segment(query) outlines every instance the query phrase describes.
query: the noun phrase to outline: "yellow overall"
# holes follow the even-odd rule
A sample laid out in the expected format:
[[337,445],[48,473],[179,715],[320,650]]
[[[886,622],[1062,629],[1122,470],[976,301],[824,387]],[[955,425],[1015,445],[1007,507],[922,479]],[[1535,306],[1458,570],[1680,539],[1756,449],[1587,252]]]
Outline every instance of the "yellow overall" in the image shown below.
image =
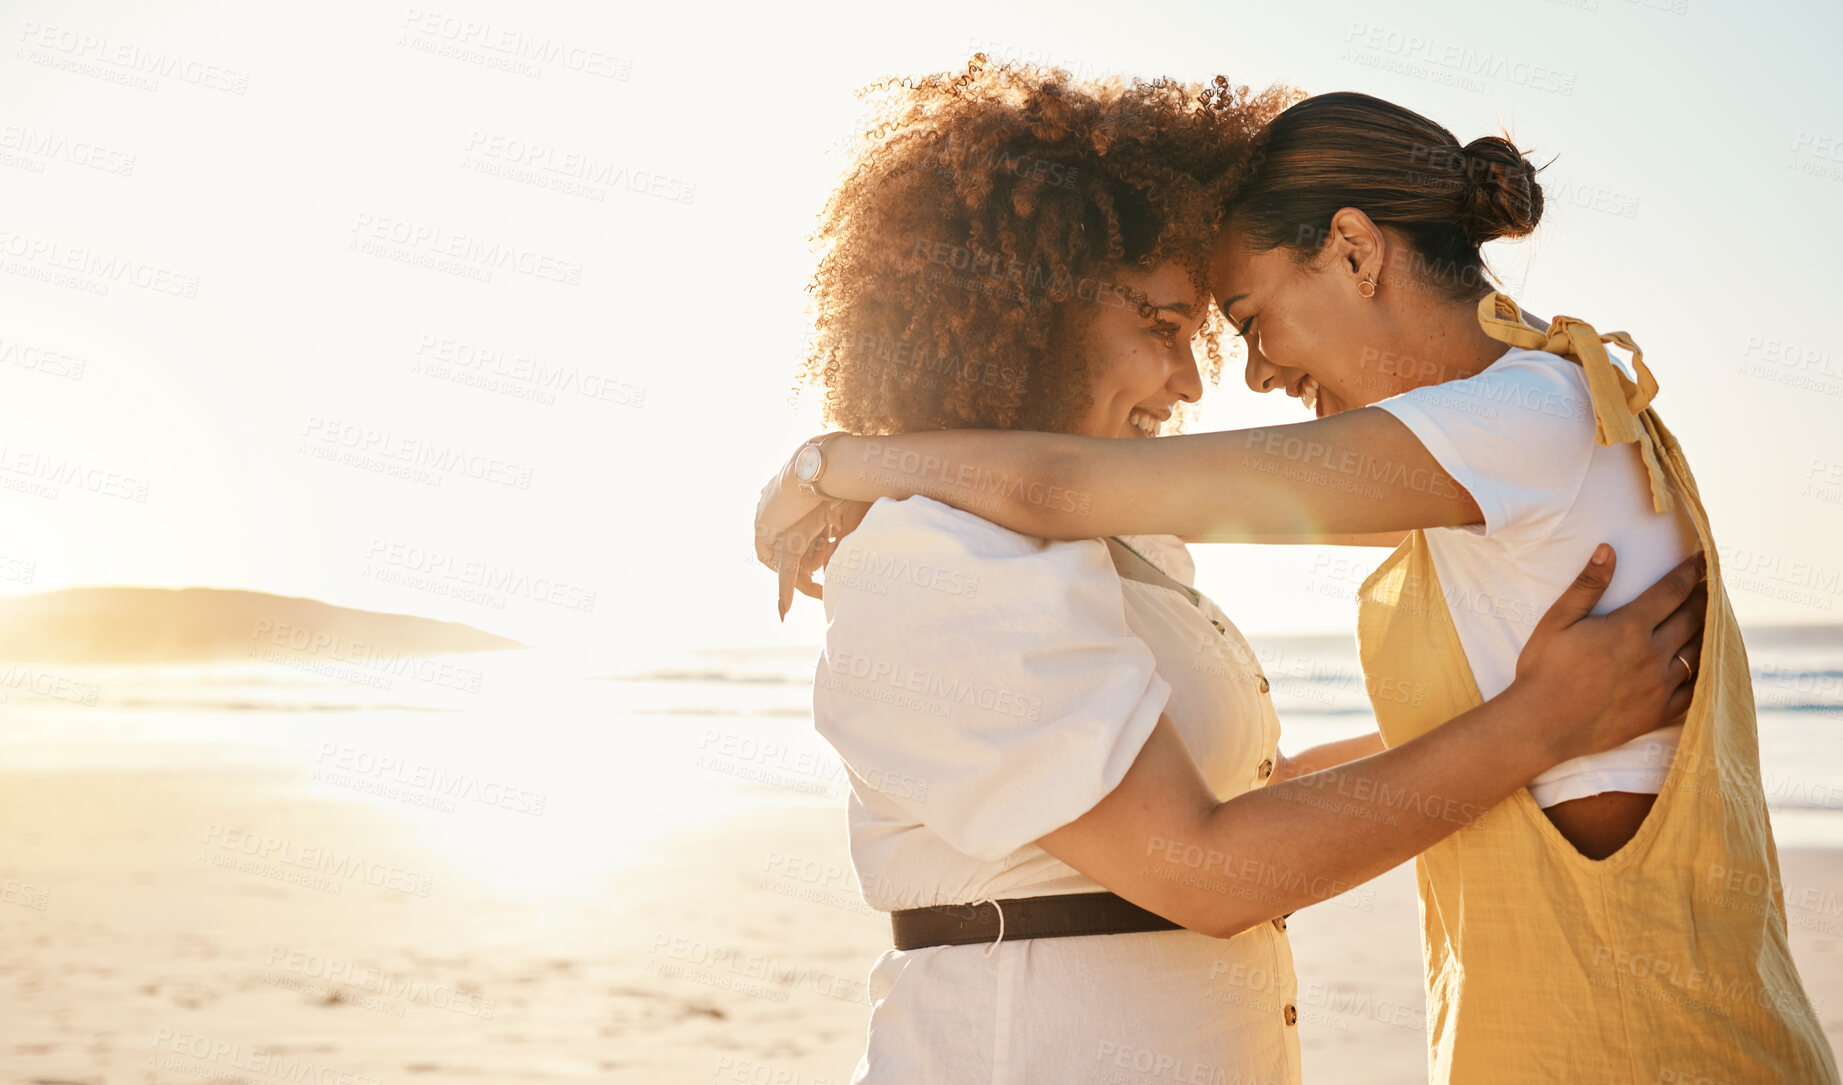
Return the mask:
[[[1512,299],[1494,293],[1479,304],[1480,325],[1499,341],[1558,354],[1585,367],[1602,445],[1635,440],[1642,450],[1658,512],[1684,501],[1708,562],[1709,607],[1696,693],[1663,791],[1635,837],[1605,861],[1586,859],[1554,828],[1525,788],[1417,858],[1416,862],[1426,971],[1431,1080],[1465,1085],[1714,1083],[1838,1083],[1836,1064],[1797,975],[1789,949],[1779,869],[1760,778],[1754,705],[1747,656],[1723,583],[1708,520],[1680,446],[1648,405],[1657,388],[1637,348],[1623,332],[1603,336],[1582,321],[1558,316],[1546,333],[1523,324]],[[1359,650],[1370,690],[1409,680],[1427,691],[1415,705],[1371,697],[1382,735],[1389,746],[1404,742],[1482,703],[1422,533],[1416,530],[1365,583],[1359,592]],[[1609,361],[1603,343],[1611,341],[1632,352],[1637,381],[1628,379]]]

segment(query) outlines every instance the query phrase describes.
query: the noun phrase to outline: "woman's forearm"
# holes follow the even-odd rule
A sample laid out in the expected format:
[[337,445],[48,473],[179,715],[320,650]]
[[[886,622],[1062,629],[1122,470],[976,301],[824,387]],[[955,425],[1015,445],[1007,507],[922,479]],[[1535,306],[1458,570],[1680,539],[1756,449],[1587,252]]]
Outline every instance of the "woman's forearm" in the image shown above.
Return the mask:
[[828,496],[864,501],[922,493],[1017,531],[1046,538],[1087,538],[1120,534],[1158,534],[1254,541],[1275,536],[1324,538],[1478,522],[1477,506],[1401,423],[1385,412],[1365,409],[1297,425],[1154,439],[1109,439],[1040,432],[984,430],[951,430],[886,437],[837,437],[828,445],[827,470],[818,487]]
[[1209,787],[1171,720],[1161,718],[1120,784],[1086,814],[1038,839],[1038,846],[1133,903],[1214,938],[1230,938],[1251,927],[1353,889],[1485,815],[1498,802],[1568,756],[1554,744],[1554,698],[1538,698],[1520,680],[1488,702],[1399,747],[1220,801]]
[[825,496],[860,501],[923,495],[976,514],[1013,530],[1042,537],[1091,538],[1114,532],[1065,533],[1080,522],[1088,507],[1064,481],[1049,481],[1052,477],[1084,467],[1074,449],[1085,439],[1042,431],[948,430],[888,437],[838,436],[827,444],[827,470],[817,486]]
[[[1194,875],[1228,882],[1215,896],[1218,918],[1209,931],[1224,937],[1342,893],[1390,869],[1461,828],[1477,823],[1489,810],[1557,761],[1559,755],[1541,739],[1540,712],[1529,691],[1514,685],[1502,695],[1408,743],[1336,767],[1249,792],[1215,806],[1198,841],[1149,841],[1144,859],[1171,878]],[[1208,869],[1211,857],[1221,857],[1217,869]]]
[[1311,747],[1292,757],[1281,754],[1273,776],[1267,781],[1270,786],[1382,752],[1385,748],[1379,732],[1373,732]]
[[1520,786],[1567,756],[1554,742],[1555,699],[1534,697],[1520,680],[1496,698],[1408,743],[1329,769],[1218,801],[1169,717],[1160,719],[1123,780],[1089,812],[1036,841],[1043,849],[1119,895],[1200,933],[1226,938],[1296,909],[1342,894],[1478,819]]

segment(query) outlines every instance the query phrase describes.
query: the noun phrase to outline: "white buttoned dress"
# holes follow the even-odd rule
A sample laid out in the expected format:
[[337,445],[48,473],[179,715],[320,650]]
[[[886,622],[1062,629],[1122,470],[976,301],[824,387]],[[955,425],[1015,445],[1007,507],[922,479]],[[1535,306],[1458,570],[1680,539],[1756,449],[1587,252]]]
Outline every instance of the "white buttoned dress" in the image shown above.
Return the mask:
[[[847,767],[850,853],[865,901],[880,910],[1105,889],[1032,843],[1089,810],[1123,778],[1162,712],[1169,716],[1215,794],[1224,800],[1263,785],[1273,766],[1280,729],[1255,652],[1213,602],[1119,575],[1103,540],[1053,541],[1022,535],[923,496],[878,500],[829,561],[825,576],[826,641],[815,678],[814,723]],[[1032,1085],[1043,1083],[1290,1085],[1299,1081],[1295,975],[1283,920],[1223,940],[1184,930],[1038,939],[886,951],[871,966],[868,1046],[851,1080],[871,1084]],[[1175,536],[1127,536],[1124,542],[1187,587],[1195,576],[1190,554]]]

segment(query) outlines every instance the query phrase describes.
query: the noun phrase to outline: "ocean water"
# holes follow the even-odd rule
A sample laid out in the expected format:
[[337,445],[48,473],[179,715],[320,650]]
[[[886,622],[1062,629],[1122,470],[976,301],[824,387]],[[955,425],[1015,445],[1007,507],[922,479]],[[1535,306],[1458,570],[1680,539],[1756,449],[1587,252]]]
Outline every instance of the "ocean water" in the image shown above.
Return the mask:
[[[730,776],[729,785],[762,801],[842,803],[848,787],[842,766],[810,726],[810,689],[818,649],[763,648],[701,653],[629,673],[622,680],[648,692],[653,711],[673,715],[697,732],[703,770]],[[1829,627],[1770,627],[1746,630],[1759,722],[1762,778],[1777,838],[1786,847],[1843,847],[1843,626]],[[1283,729],[1282,748],[1290,752],[1374,729],[1352,636],[1345,634],[1312,635],[1248,636],[1268,676]]]
[[[375,803],[467,839],[475,860],[540,864],[548,854],[593,852],[607,868],[641,861],[683,830],[777,805],[843,806],[848,787],[842,766],[810,724],[811,690],[817,647],[679,651],[586,674],[533,651],[481,653],[360,669],[253,661],[194,666],[92,666],[0,663],[0,762],[15,771],[172,771],[232,773],[327,800]],[[1843,847],[1843,627],[1747,630],[1759,719],[1763,781],[1780,845]],[[1350,636],[1250,636],[1269,678],[1289,752],[1373,728]]]

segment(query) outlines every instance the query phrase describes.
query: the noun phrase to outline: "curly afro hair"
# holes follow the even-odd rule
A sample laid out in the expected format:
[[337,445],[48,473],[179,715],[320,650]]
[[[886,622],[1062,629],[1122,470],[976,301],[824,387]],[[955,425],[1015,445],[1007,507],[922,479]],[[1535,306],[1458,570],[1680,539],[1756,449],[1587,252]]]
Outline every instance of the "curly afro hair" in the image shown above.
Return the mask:
[[[873,122],[859,139],[844,180],[831,196],[813,238],[821,258],[808,288],[816,324],[800,375],[825,389],[824,412],[832,425],[863,435],[959,428],[1065,429],[1089,401],[1081,332],[1097,306],[1136,306],[1148,320],[1161,320],[1141,293],[1110,281],[1110,276],[1180,260],[1207,300],[1209,257],[1226,202],[1258,164],[1264,127],[1299,94],[1279,86],[1255,95],[1219,76],[1207,86],[1167,80],[1076,82],[1065,71],[993,63],[977,53],[962,72],[880,83],[859,93],[873,103]],[[1223,318],[1213,306],[1202,330],[1210,380],[1220,377]]]

